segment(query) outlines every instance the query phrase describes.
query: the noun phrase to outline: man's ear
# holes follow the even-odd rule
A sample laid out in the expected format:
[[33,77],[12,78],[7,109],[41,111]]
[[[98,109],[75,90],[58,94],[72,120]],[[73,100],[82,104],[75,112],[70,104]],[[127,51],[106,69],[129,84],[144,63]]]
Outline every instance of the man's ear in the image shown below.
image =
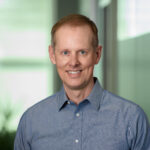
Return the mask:
[[52,45],[49,45],[49,57],[52,63],[55,64],[56,64],[55,58],[55,54],[54,49]]
[[99,64],[98,63],[101,57],[102,51],[102,46],[100,44],[96,49],[96,60],[95,64]]

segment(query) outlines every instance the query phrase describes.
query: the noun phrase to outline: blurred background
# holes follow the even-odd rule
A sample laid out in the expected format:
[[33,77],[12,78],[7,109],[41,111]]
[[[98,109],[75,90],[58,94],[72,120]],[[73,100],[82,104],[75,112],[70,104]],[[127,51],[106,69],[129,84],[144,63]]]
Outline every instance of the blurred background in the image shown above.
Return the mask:
[[100,43],[103,47],[103,55],[100,63],[96,66],[94,74],[100,81],[104,88],[114,93],[137,103],[143,108],[149,119],[150,119],[150,94],[149,90],[150,80],[150,28],[150,6],[148,0],[37,0],[0,0],[0,149],[9,150],[13,149],[13,141],[19,120],[23,112],[28,108],[34,104],[59,90],[61,82],[57,74],[55,66],[53,66],[49,60],[48,51],[48,46],[51,40],[50,33],[52,25],[59,19],[67,14],[78,13],[88,16],[96,23],[99,30],[99,35]]

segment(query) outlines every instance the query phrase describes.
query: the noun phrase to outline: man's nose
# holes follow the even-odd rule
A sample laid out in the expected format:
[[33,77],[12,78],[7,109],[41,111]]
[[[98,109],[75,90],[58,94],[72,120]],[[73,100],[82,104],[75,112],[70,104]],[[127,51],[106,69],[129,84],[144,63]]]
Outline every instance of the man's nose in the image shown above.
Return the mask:
[[70,65],[74,67],[75,66],[79,65],[79,59],[77,54],[72,54],[70,58]]

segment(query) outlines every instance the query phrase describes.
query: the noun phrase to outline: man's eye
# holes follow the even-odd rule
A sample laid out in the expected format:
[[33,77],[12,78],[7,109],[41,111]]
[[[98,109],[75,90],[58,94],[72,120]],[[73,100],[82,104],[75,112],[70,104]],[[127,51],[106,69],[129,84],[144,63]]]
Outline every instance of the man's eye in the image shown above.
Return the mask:
[[82,55],[86,54],[86,51],[82,50],[80,52],[81,56]]
[[68,55],[68,51],[63,51],[63,55]]

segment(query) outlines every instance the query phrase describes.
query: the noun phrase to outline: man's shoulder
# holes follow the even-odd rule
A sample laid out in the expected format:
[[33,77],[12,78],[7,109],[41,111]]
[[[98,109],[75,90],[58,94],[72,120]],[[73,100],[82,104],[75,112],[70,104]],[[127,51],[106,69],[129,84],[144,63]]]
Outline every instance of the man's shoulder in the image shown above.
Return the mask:
[[[58,101],[59,92],[42,100],[32,106],[25,111],[22,116],[19,123],[18,130],[20,132],[26,133],[28,140],[31,140],[32,136],[35,132],[40,131],[42,127],[46,126],[48,123],[52,123],[53,122],[53,118],[55,118],[54,114],[55,115],[57,115],[59,111],[58,106],[57,99]],[[20,130],[24,129],[23,130],[23,131]]]
[[59,93],[59,92],[57,93],[52,95],[42,100],[41,100],[27,109],[24,113],[23,115],[27,115],[28,117],[30,116],[34,117],[32,116],[36,116],[46,113],[50,113],[57,110],[58,104],[57,106],[57,101]]
[[129,100],[117,95],[110,92],[106,90],[104,90],[103,95],[103,104],[106,105],[110,106],[112,108],[117,111],[117,109],[120,113],[129,114],[142,114],[144,113],[142,108],[137,104],[133,101]]
[[114,117],[119,118],[120,124],[124,123],[125,126],[129,126],[133,129],[136,125],[137,123],[140,124],[143,122],[147,124],[148,124],[148,119],[143,109],[137,104],[136,103],[121,97],[114,94],[106,90],[104,90],[103,95],[103,100],[102,104],[103,106],[103,110],[107,110],[108,113],[111,114],[112,119]]

